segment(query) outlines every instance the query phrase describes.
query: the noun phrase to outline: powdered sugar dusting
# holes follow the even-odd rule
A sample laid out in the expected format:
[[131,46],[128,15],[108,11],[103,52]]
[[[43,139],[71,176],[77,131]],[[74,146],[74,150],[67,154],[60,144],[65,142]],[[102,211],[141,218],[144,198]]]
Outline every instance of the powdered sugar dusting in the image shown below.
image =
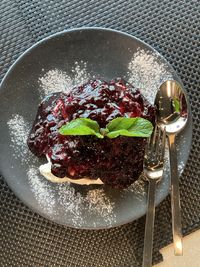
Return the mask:
[[150,103],[154,103],[155,96],[160,84],[165,80],[172,78],[172,77],[171,73],[167,70],[168,66],[158,61],[159,57],[158,53],[148,52],[141,49],[138,49],[128,66],[129,71],[128,72],[128,81],[132,84],[137,88],[141,89],[141,93],[148,99]]
[[[68,183],[60,184],[56,184],[52,187],[48,181],[45,181],[43,177],[39,174],[38,169],[34,167],[30,167],[27,173],[32,192],[40,205],[49,215],[54,217],[58,216],[67,216],[75,227],[80,227],[85,224],[85,218],[84,212],[88,213],[92,216],[97,216],[104,220],[108,225],[112,225],[115,220],[114,209],[115,203],[111,201],[107,195],[105,194],[104,189],[99,189],[89,190],[85,197],[79,192],[77,192],[73,186]],[[97,222],[94,222],[94,227]]]
[[39,78],[39,82],[40,81],[42,97],[44,97],[44,96],[54,92],[67,91],[66,85],[68,84],[68,77],[66,73],[61,71],[57,69],[53,69],[55,70],[49,70],[43,77]]
[[26,143],[29,130],[29,128],[23,117],[17,114],[15,115],[13,115],[9,121],[6,123],[8,124],[11,136],[11,139],[14,144],[15,141],[16,149],[18,150],[19,148],[23,148],[19,150],[23,150],[23,151],[27,149],[27,147]]
[[82,61],[78,62],[76,60],[75,65],[72,69],[72,72],[74,77],[72,77],[72,81],[71,82],[72,86],[76,86],[78,84],[82,84],[86,82],[87,80],[91,78],[91,76],[87,71],[87,63]]
[[32,192],[33,192],[38,202],[41,206],[41,207],[47,211],[50,215],[56,212],[55,206],[55,202],[54,193],[50,185],[47,181],[43,181],[41,176],[40,176],[38,168],[34,167],[30,167],[27,173]]
[[71,76],[64,71],[62,71],[58,69],[54,69],[50,70],[43,75],[43,76],[39,78],[39,83],[41,91],[40,90],[41,96],[41,98],[51,93],[57,92],[61,92],[62,91],[66,93],[70,92],[71,89],[75,86],[86,82],[91,76],[87,71],[87,63],[82,61],[78,62],[77,61],[74,63],[74,67],[72,67],[71,72]]
[[108,197],[105,193],[104,189],[97,189],[93,190],[89,190],[87,194],[85,199],[88,205],[88,207],[89,211],[93,211],[98,214],[104,214],[103,219],[104,217],[105,222],[112,224],[110,223],[114,221],[115,221],[115,216],[113,212],[114,206],[115,208],[115,203],[108,198]]
[[27,163],[31,160],[33,161],[37,159],[38,158],[32,157],[31,158],[32,155],[28,148],[27,144],[27,140],[30,129],[29,123],[25,121],[25,120],[22,115],[17,114],[13,114],[11,118],[8,120],[7,124],[9,128],[11,140],[11,146],[13,149],[13,154],[15,158],[20,158],[22,162],[23,163]]
[[63,184],[57,185],[58,199],[58,204],[62,206],[66,212],[70,214],[74,226],[81,226],[84,222],[82,214],[84,207],[84,197],[78,192],[76,192],[74,188],[70,184],[66,183],[67,184]]

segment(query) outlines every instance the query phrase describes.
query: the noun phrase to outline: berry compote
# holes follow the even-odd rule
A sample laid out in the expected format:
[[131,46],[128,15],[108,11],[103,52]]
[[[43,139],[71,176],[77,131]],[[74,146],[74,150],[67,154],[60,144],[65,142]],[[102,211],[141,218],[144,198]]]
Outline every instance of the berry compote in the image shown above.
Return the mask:
[[141,117],[150,120],[154,125],[155,119],[155,107],[150,104],[139,91],[130,84],[121,79],[116,79],[108,82],[100,80],[90,80],[86,83],[80,86],[73,88],[70,93],[57,92],[49,95],[43,100],[39,106],[36,118],[28,138],[28,145],[31,151],[39,157],[47,155],[50,159],[52,164],[51,171],[55,176],[62,178],[66,176],[72,179],[78,179],[86,177],[93,179],[99,178],[106,184],[116,188],[125,188],[132,184],[140,175],[143,169],[144,150],[146,142],[145,138],[121,136],[113,139],[106,138],[100,139],[94,136],[64,136],[58,133],[58,129],[64,124],[72,120],[80,117],[89,118],[98,122],[101,128],[105,128],[108,122],[117,117]]

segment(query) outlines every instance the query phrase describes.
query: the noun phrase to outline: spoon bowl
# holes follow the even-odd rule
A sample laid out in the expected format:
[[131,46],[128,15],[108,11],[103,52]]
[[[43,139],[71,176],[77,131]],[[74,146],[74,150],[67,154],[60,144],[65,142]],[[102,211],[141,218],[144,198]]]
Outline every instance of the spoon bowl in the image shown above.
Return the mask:
[[176,134],[182,130],[185,126],[187,122],[188,118],[188,110],[186,97],[182,87],[177,81],[173,80],[169,80],[165,82],[160,86],[160,87],[156,97],[155,103],[157,107],[157,113],[158,123],[161,127],[166,129],[166,134]]

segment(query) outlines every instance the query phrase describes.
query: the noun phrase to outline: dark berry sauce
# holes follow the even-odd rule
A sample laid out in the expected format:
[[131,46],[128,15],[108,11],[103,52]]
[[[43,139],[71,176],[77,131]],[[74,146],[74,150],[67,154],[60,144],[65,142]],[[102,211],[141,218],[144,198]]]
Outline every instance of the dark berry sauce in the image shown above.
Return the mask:
[[106,184],[116,188],[125,188],[137,180],[143,169],[144,148],[146,143],[146,139],[137,137],[119,137],[112,139],[107,138],[99,139],[94,136],[63,136],[59,134],[58,129],[64,124],[74,119],[81,117],[89,118],[95,120],[99,123],[100,127],[104,128],[108,122],[117,117],[142,117],[147,119],[154,123],[155,121],[155,108],[141,95],[140,91],[120,78],[109,82],[98,80],[90,80],[86,84],[76,87],[68,94],[60,92],[51,94],[44,99],[39,106],[36,118],[28,139],[28,145],[31,151],[39,157],[48,155],[52,163],[52,173],[56,176],[61,178],[66,176],[72,179],[78,179],[86,177],[93,179],[99,178]]

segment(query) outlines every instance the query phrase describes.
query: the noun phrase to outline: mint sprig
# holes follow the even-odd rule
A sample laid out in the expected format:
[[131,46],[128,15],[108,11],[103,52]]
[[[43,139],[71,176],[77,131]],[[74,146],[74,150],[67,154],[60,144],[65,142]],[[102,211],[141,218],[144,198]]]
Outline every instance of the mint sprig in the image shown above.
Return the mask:
[[59,129],[59,133],[63,135],[94,135],[98,137],[99,138],[104,138],[104,136],[108,137],[109,138],[115,138],[119,136],[138,137],[149,137],[151,134],[153,130],[153,126],[151,122],[145,119],[139,117],[133,118],[118,117],[114,119],[107,124],[106,128],[100,128],[97,122],[93,120],[86,118],[79,118],[71,121],[64,125]]

